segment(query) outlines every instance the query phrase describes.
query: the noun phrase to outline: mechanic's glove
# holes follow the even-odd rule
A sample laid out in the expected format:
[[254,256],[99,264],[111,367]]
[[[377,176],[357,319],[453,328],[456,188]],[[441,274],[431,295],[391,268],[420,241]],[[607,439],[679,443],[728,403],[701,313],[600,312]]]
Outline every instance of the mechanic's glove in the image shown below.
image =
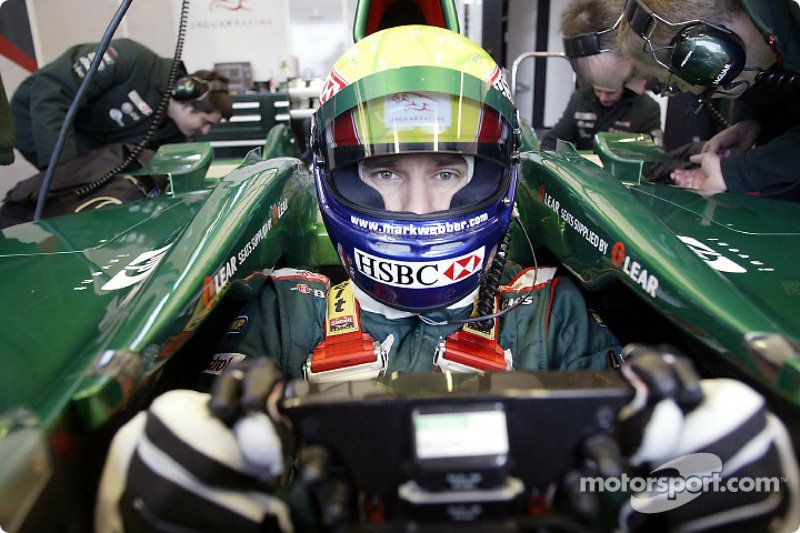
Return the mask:
[[634,400],[619,413],[618,434],[622,452],[632,465],[644,467],[640,473],[628,479],[627,489],[634,494],[620,512],[620,522],[625,530],[707,530],[795,531],[800,521],[798,506],[800,475],[788,433],[779,419],[767,411],[762,397],[743,383],[729,379],[700,380],[689,360],[669,348],[629,345],[624,350],[623,374],[635,389]]
[[[186,390],[174,390],[157,397],[146,412],[142,412],[119,430],[112,443],[102,477],[95,518],[96,531],[293,531],[288,505],[273,495],[280,483],[284,468],[284,448],[280,433],[266,412],[268,400],[282,388],[280,373],[272,362],[264,361],[244,368],[232,368],[221,375],[221,386],[212,395]],[[228,405],[227,420],[223,421],[211,411]],[[263,378],[266,373],[274,377],[266,388]]]

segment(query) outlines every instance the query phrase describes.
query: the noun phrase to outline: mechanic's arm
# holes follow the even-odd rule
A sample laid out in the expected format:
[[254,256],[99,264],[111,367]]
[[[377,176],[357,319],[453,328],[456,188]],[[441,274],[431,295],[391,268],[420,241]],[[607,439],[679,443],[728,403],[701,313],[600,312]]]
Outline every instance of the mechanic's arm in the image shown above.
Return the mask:
[[703,145],[702,153],[711,152],[716,154],[720,157],[726,157],[745,152],[753,147],[761,131],[761,126],[756,120],[748,119],[737,123],[716,134]]
[[688,188],[716,192],[728,191],[739,194],[749,194],[793,200],[800,200],[800,177],[796,170],[800,165],[800,151],[796,150],[800,143],[800,126],[796,126],[785,133],[765,144],[739,154],[723,157],[712,151],[707,151],[691,157],[691,161],[701,165],[700,169],[675,170],[672,175],[673,180],[677,185]]
[[[69,50],[37,72],[31,88],[30,103],[30,113],[39,164],[44,167],[48,165],[69,109],[88,69],[97,49],[95,44],[86,44]],[[97,71],[91,83],[84,94],[84,101],[90,101],[116,84],[118,77],[124,74],[136,59],[125,54],[119,54],[113,62],[104,62]],[[61,162],[76,158],[78,153],[73,127],[69,128],[60,157]]]
[[800,166],[800,150],[797,149],[800,144],[800,126],[795,126],[779,136],[764,144],[738,155],[732,155],[721,160],[721,171],[730,192],[741,194],[755,194],[763,196],[797,200],[800,199],[800,175],[797,170]]
[[673,170],[670,176],[675,184],[681,187],[697,190],[712,192],[724,192],[728,190],[727,184],[723,176],[720,163],[722,159],[714,152],[707,152],[690,156],[690,161],[701,166],[687,169],[677,169]]
[[645,95],[641,98],[646,98],[654,104],[653,106],[646,106],[652,109],[645,117],[638,129],[638,131],[649,134],[652,136],[656,146],[663,147],[663,132],[661,118],[660,107],[653,99]]

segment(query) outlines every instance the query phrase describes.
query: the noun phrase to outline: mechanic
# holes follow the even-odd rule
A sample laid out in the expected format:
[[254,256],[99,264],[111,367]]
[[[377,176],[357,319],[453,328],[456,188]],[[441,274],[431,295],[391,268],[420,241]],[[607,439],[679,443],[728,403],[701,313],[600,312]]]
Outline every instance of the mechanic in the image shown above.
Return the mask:
[[[561,13],[560,20],[564,51],[580,83],[611,88],[625,87],[639,94],[650,92],[664,96],[665,90],[658,78],[640,76],[629,59],[622,54],[617,41],[617,29],[623,17],[624,0],[572,0]],[[689,161],[690,156],[701,152],[705,141],[697,141],[672,149],[668,153],[676,162],[645,163],[642,174],[649,182],[672,183],[671,173],[678,168],[688,168],[697,166]],[[650,132],[656,146],[663,148],[663,131],[659,129]]]
[[[143,138],[166,89],[173,59],[162,58],[140,43],[127,39],[116,39],[111,41],[90,87],[87,92],[64,143],[60,161],[64,162],[86,154],[92,150],[113,143],[137,143]],[[49,165],[63,122],[98,47],[97,42],[72,46],[55,60],[35,71],[19,85],[11,100],[11,109],[17,132],[16,147],[25,158],[40,170]],[[151,138],[148,147],[154,149],[162,144],[190,140],[194,135],[208,132],[210,126],[232,116],[232,100],[228,90],[228,78],[215,71],[203,70],[187,75],[181,64],[178,80],[169,101],[164,119]]]
[[661,128],[660,106],[646,94],[639,94],[625,87],[612,88],[596,85],[589,88],[580,88],[573,93],[565,110],[558,122],[542,136],[541,146],[543,150],[555,150],[557,140],[569,141],[579,150],[592,150],[594,135],[600,131],[647,133],[657,140],[664,138]]
[[616,30],[621,20],[623,0],[572,0],[560,13],[560,30],[562,34],[564,52],[578,78],[580,84],[584,86],[596,85],[612,89],[620,88],[624,86],[640,94],[651,88],[655,78],[645,78],[638,75],[632,64],[619,49]]
[[592,150],[593,135],[600,131],[617,131],[650,133],[659,147],[664,136],[661,129],[660,108],[652,98],[643,94],[647,86],[647,79],[635,76],[632,65],[619,51],[616,41],[616,28],[620,19],[622,2],[608,2],[596,0],[572,0],[562,12],[560,16],[565,53],[583,88],[574,91],[562,116],[554,127],[542,136],[541,149],[554,150],[558,139],[569,141],[579,150]]
[[706,99],[714,97],[742,98],[747,104],[744,114],[737,116],[734,125],[715,135],[704,145],[702,153],[691,157],[701,168],[675,171],[672,177],[677,185],[698,190],[758,195],[793,200],[800,200],[800,179],[796,171],[800,162],[800,109],[796,95],[797,77],[800,72],[800,46],[795,38],[800,25],[800,6],[791,0],[712,0],[704,2],[685,2],[678,0],[625,0],[625,18],[619,28],[619,47],[640,72],[657,77],[673,92],[687,90]]
[[[366,379],[393,372],[546,370],[601,369],[619,362],[620,348],[615,338],[587,309],[578,288],[555,268],[503,265],[519,166],[517,114],[497,65],[485,51],[455,32],[427,26],[405,26],[379,32],[359,41],[336,63],[323,90],[313,127],[314,171],[322,218],[349,277],[331,288],[327,277],[290,267],[272,271],[264,287],[234,320],[222,343],[220,357],[237,362],[215,379],[213,394],[177,389],[163,394],[119,431],[110,449],[100,489],[95,523],[97,532],[179,529],[252,531],[306,529],[308,517],[291,513],[281,497],[288,472],[283,463],[291,451],[290,438],[276,407],[286,377],[320,381]],[[625,416],[629,447],[642,460],[673,452],[649,422],[658,419],[658,433],[679,436],[683,415],[678,408],[655,408],[681,389],[700,401],[698,385],[674,358],[636,358],[643,364],[623,366],[639,382],[668,371],[669,395],[649,394],[641,387],[639,401]],[[742,416],[756,420],[757,433],[766,432],[766,446],[743,460],[761,472],[763,463],[777,460],[772,417],[768,427],[762,399],[750,391],[751,403],[735,412],[714,439],[732,434],[750,441],[752,427],[741,428]],[[740,515],[762,522],[784,506],[780,494],[775,502]],[[714,404],[714,409],[733,407],[725,400]],[[257,413],[242,413],[245,404]]]

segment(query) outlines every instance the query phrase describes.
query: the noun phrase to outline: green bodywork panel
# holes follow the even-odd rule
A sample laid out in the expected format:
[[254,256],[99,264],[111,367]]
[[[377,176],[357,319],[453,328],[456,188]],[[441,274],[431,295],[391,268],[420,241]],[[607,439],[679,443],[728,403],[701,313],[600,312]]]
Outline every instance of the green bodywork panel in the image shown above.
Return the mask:
[[81,434],[100,428],[135,395],[200,326],[226,291],[234,290],[243,297],[254,293],[263,281],[263,272],[281,264],[315,266],[339,263],[319,218],[313,178],[306,164],[295,158],[297,149],[288,126],[277,126],[269,135],[262,150],[254,150],[236,168],[220,179],[204,177],[213,170],[213,155],[207,142],[162,146],[150,164],[136,173],[169,175],[170,191],[157,198],[16,225],[0,230],[0,272],[7,282],[0,314],[0,340],[4,369],[0,376],[0,455],[20,458],[0,468],[0,512],[3,518],[24,514],[28,494],[36,493],[40,478],[46,478],[46,467],[36,477],[27,466],[48,464],[47,437],[58,425],[58,432]]
[[614,175],[569,149],[559,152],[530,152],[523,155],[517,201],[528,231],[534,236],[536,246],[551,251],[590,291],[613,290],[614,284],[622,284],[707,349],[707,357],[721,356],[747,372],[755,381],[800,407],[800,261],[800,250],[796,245],[800,236],[800,207],[797,203],[733,194],[707,195],[673,186],[649,183],[641,178],[641,161],[662,161],[666,158],[644,137],[621,134],[598,134],[595,143],[605,167],[614,170]]

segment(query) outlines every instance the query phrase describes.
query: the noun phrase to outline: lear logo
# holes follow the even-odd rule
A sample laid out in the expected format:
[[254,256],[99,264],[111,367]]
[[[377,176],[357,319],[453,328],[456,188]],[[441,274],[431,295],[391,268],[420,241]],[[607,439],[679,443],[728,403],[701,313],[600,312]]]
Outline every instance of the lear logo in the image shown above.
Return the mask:
[[160,249],[141,254],[101,287],[101,290],[108,291],[120,290],[136,284],[147,278],[157,266],[172,244],[171,243]]
[[393,286],[408,288],[422,288],[447,286],[460,281],[480,271],[484,263],[485,247],[481,247],[477,250],[459,257],[440,261],[418,262],[393,261],[372,255],[358,249],[354,249],[355,267],[357,271],[371,279]]
[[686,244],[691,250],[708,264],[712,268],[720,272],[735,273],[745,273],[746,269],[723,255],[702,243],[691,237],[678,235],[678,238]]

